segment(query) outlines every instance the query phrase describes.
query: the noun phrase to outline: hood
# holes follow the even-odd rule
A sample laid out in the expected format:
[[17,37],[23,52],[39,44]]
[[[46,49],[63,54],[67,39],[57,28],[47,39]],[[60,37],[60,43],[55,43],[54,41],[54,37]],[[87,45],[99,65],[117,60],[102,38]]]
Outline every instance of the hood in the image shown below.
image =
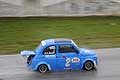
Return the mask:
[[25,50],[20,52],[21,56],[26,56],[26,57],[31,55],[35,55],[35,53],[36,52],[32,51]]
[[79,48],[80,53],[81,55],[90,56],[96,55],[94,52],[94,51],[82,48]]

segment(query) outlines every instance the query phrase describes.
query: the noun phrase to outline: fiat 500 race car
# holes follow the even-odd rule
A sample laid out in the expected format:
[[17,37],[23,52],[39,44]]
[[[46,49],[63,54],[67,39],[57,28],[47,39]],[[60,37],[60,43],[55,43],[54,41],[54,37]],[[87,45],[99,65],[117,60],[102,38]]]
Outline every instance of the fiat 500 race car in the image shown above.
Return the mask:
[[40,45],[33,51],[29,51],[27,50],[21,51],[21,55],[23,56],[27,56],[27,67],[31,70],[36,71],[40,71],[38,72],[44,73],[48,71],[56,71],[73,70],[85,70],[89,71],[93,69],[97,69],[96,68],[98,64],[98,58],[97,56],[93,51],[81,48],[78,47],[73,41],[74,40],[68,39],[61,39],[57,38],[59,39],[50,39],[41,41]]

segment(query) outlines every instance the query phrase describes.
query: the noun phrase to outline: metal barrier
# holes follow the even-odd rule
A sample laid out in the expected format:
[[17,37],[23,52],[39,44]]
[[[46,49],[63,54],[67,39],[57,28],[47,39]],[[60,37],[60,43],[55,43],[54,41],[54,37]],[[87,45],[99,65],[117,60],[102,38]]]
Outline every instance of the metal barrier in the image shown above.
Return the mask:
[[[100,15],[115,15],[119,16],[120,14],[120,1],[118,0],[18,0],[20,1],[14,0],[16,1],[12,0],[0,0],[0,17],[18,17],[35,16],[83,16]],[[12,1],[14,2],[11,2]]]

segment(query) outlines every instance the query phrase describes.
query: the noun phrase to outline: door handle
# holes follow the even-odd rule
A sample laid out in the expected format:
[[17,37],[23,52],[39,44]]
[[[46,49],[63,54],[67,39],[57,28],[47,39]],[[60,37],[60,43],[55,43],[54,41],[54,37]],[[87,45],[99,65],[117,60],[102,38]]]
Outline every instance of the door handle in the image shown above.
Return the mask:
[[62,58],[66,58],[66,56],[62,56]]
[[64,55],[60,57],[58,56],[55,57],[57,58],[66,58],[66,56]]

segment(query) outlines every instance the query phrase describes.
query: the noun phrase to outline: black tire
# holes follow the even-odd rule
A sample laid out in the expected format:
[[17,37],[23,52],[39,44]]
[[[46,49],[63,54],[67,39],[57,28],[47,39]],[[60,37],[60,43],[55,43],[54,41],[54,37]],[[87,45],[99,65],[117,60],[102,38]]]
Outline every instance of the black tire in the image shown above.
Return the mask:
[[44,73],[48,72],[48,68],[47,65],[43,64],[39,66],[38,70],[40,73]]
[[86,61],[84,65],[84,69],[87,71],[89,71],[93,70],[94,66],[94,65],[92,61]]

